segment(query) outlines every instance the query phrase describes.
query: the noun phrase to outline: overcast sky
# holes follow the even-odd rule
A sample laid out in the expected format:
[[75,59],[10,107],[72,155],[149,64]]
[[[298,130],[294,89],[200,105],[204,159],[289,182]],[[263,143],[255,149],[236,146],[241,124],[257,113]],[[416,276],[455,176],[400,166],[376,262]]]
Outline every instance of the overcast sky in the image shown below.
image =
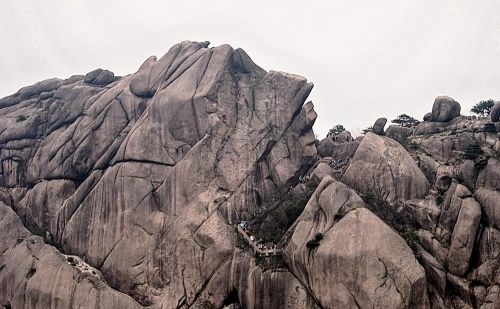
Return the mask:
[[50,77],[65,78],[75,74],[84,74],[98,67],[109,69],[117,75],[133,74],[149,55],[161,56],[175,43],[183,40],[210,41],[212,46],[227,44],[244,49],[265,70],[279,70],[304,76],[316,85],[310,96],[319,115],[314,128],[320,139],[335,124],[342,124],[355,133],[372,124],[379,117],[386,117],[390,120],[403,112],[420,119],[429,111],[436,96],[446,94],[461,102],[463,114],[467,114],[473,104],[483,99],[500,99],[500,0],[452,0],[316,1],[268,0],[186,1],[24,0],[1,0],[0,5],[0,98],[13,93],[22,87]]

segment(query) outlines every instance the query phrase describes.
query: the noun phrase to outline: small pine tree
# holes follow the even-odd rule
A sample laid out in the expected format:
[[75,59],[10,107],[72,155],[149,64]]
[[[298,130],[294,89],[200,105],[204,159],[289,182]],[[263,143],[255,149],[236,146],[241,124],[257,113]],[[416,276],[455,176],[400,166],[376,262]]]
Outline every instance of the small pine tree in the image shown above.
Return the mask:
[[22,122],[28,119],[29,118],[25,115],[18,115],[16,118],[16,122]]
[[330,129],[327,135],[327,137],[331,138],[332,137],[344,131],[346,131],[345,130],[344,126],[339,124],[340,125],[335,125],[334,127]]
[[491,99],[487,100],[485,100],[481,101],[473,106],[470,111],[475,114],[482,116],[486,116],[490,113],[493,106],[495,102]]
[[371,126],[369,127],[368,127],[362,130],[362,134],[367,134],[365,133],[371,132],[373,131],[373,127]]
[[398,124],[404,127],[409,127],[407,128],[413,127],[419,124],[421,122],[416,119],[406,114],[402,114],[398,116],[396,116],[398,117],[390,122]]

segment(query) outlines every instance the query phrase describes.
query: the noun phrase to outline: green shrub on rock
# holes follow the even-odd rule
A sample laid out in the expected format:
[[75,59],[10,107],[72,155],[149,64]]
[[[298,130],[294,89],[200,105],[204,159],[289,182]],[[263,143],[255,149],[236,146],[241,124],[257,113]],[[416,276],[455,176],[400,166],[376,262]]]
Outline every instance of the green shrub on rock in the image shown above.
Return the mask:
[[29,118],[25,115],[18,115],[16,118],[16,122],[22,122],[28,119]]

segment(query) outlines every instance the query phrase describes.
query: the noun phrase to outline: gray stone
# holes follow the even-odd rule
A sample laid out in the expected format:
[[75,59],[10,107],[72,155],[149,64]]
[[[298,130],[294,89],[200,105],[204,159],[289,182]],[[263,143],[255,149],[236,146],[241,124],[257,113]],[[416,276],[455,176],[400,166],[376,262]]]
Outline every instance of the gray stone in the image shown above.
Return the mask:
[[[181,42],[158,60],[151,58],[134,74],[119,78],[113,77],[111,72],[96,70],[86,76],[42,83],[0,101],[0,185],[9,192],[4,197],[20,214],[25,224],[69,254],[81,257],[92,267],[99,270],[106,281],[118,290],[131,296],[143,305],[155,308],[221,306],[229,293],[231,262],[235,248],[235,229],[227,222],[238,222],[263,201],[267,203],[297,175],[310,167],[317,153],[312,128],[317,115],[311,102],[304,103],[313,86],[303,77],[282,72],[266,72],[251,61],[244,51],[225,45],[208,49],[206,42]],[[246,276],[267,287],[256,291],[255,297],[277,304],[280,299],[270,299],[270,285],[280,281],[287,304],[293,304],[296,295],[306,297],[305,286],[288,274],[274,281],[274,274],[263,272],[260,277]],[[66,298],[44,286],[36,285],[42,298],[62,298],[61,307],[69,307]],[[58,264],[50,258],[44,278],[57,278]],[[0,279],[1,290],[10,283],[16,267],[8,265],[8,276]],[[130,308],[126,303],[107,304],[102,299],[101,308]],[[114,295],[105,283],[95,281],[99,291]],[[18,271],[23,276],[17,285],[8,285],[8,293],[18,286],[25,286],[24,272]],[[20,299],[12,308],[37,307]],[[39,93],[54,91],[50,100],[41,101]],[[16,230],[3,226],[2,235],[15,236]],[[48,299],[37,308],[54,307]],[[21,112],[27,116],[27,120],[15,122]],[[315,308],[314,300],[310,300],[307,308]],[[76,279],[76,273],[63,271]],[[95,297],[106,298],[95,291]]]
[[490,158],[487,164],[479,173],[476,184],[477,188],[483,188],[500,191],[500,160],[494,158]]
[[447,162],[453,158],[457,156],[457,151],[464,152],[467,148],[467,147],[475,141],[474,136],[472,132],[465,132],[452,136],[434,135],[424,139],[419,143],[419,149],[426,153],[430,155],[436,160],[440,162]]
[[237,250],[234,255],[231,265],[231,280],[229,288],[238,291],[238,295],[239,301],[244,308],[320,308],[316,304],[303,285],[289,272],[282,268],[277,271],[267,271],[256,265],[255,259],[247,253]]
[[499,122],[500,116],[500,101],[496,101],[492,108],[490,113],[490,117],[493,122]]
[[398,209],[399,214],[403,216],[408,224],[412,225],[416,225],[423,229],[430,230],[434,230],[438,222],[439,217],[440,213],[440,208],[436,204],[435,198],[431,196],[424,199],[407,200],[403,203],[400,210]]
[[427,113],[423,116],[423,120],[426,121],[430,121],[432,116],[432,114],[433,113],[429,112]]
[[103,86],[108,84],[114,81],[114,73],[110,71],[98,68],[98,69],[92,71],[86,74],[84,78],[84,82],[90,84],[94,85]]
[[482,211],[487,223],[491,225],[497,229],[500,229],[500,191],[496,191],[487,189],[477,189],[474,194],[475,199],[480,203]]
[[437,238],[445,245],[449,244],[452,235],[453,229],[456,223],[461,209],[463,204],[466,199],[472,196],[471,192],[464,186],[453,181],[445,196],[441,206],[441,213],[436,233]]
[[341,143],[350,142],[354,140],[352,137],[350,132],[345,130],[340,133],[334,136],[333,138],[334,142]]
[[[306,282],[308,287],[323,308],[377,307],[384,308],[415,307],[429,308],[424,271],[404,241],[381,220],[365,208],[357,208],[363,206],[363,202],[354,191],[326,176],[314,193],[303,212],[292,229],[293,233],[284,254],[289,270],[302,282]],[[305,245],[318,233],[322,233],[323,238],[315,249]]]
[[387,137],[377,135],[373,133],[367,133],[358,148],[348,168],[342,177],[342,181],[362,192],[372,191],[390,203],[398,200],[404,200],[424,197],[428,190],[429,184],[425,176],[408,152],[398,143]]
[[53,247],[44,243],[41,237],[33,235],[23,227],[22,223],[12,209],[0,202],[0,252],[4,252],[0,258],[0,303],[6,308],[50,308],[65,308],[90,306],[90,308],[143,308],[129,296],[110,288],[102,278],[98,270],[86,264],[82,260],[78,260],[78,265],[72,263],[62,254]]
[[459,116],[461,108],[459,103],[447,96],[438,96],[435,100],[432,108],[431,121],[436,122],[447,122]]
[[332,174],[332,170],[329,164],[325,163],[319,163],[317,167],[315,168],[311,174],[311,179],[317,184],[319,184],[322,180],[324,177],[333,175]]
[[403,140],[406,140],[413,132],[413,128],[410,128],[397,125],[390,125],[387,129],[385,135],[399,142]]
[[323,157],[331,157],[334,145],[334,144],[333,140],[329,137],[322,139],[319,144],[317,150],[319,155]]
[[354,141],[342,143],[334,143],[332,149],[331,156],[337,160],[341,162],[345,162],[346,161],[354,156],[360,144],[360,142],[356,140]]
[[464,200],[452,234],[447,266],[449,271],[455,275],[462,276],[467,272],[472,251],[476,237],[476,233],[478,228],[481,217],[481,206],[472,198],[468,198]]
[[386,122],[387,124],[387,119],[385,118],[378,118],[375,122],[372,127],[374,133],[378,134],[379,135],[383,135],[384,133],[384,129]]
[[474,161],[470,160],[465,160],[460,166],[459,170],[459,174],[462,178],[467,186],[470,188],[474,188],[475,186],[479,171],[478,170],[475,166],[475,165]]
[[426,272],[427,278],[429,279],[429,283],[433,285],[442,296],[445,292],[446,284],[446,271],[442,264],[437,261],[436,258],[426,251],[423,248],[419,247],[418,255],[421,262]]

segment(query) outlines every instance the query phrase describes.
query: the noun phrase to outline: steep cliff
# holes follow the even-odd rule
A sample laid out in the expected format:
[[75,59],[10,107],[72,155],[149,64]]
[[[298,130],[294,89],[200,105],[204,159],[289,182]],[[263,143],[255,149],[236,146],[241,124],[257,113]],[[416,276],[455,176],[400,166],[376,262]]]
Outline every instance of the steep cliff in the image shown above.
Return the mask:
[[[474,192],[453,180],[442,189],[443,158],[455,157],[451,149],[431,146],[448,127],[424,124],[411,134],[418,151],[409,152],[394,139],[369,132],[360,143],[349,137],[330,142],[318,155],[312,127],[317,116],[311,102],[305,102],[313,87],[304,77],[281,72],[266,71],[255,64],[243,50],[224,45],[210,48],[208,42],[184,42],[174,45],[162,58],[149,57],[134,74],[121,77],[102,69],[64,79],[50,79],[22,89],[0,101],[0,231],[0,304],[7,308],[361,308],[423,308],[462,301],[471,306],[496,306],[498,298],[498,228],[498,137],[491,133],[470,137],[489,144],[490,158],[480,171],[463,169],[478,189]],[[445,195],[442,205],[423,203],[439,192]],[[395,221],[415,231],[412,239]],[[418,245],[410,241],[418,235]]]

